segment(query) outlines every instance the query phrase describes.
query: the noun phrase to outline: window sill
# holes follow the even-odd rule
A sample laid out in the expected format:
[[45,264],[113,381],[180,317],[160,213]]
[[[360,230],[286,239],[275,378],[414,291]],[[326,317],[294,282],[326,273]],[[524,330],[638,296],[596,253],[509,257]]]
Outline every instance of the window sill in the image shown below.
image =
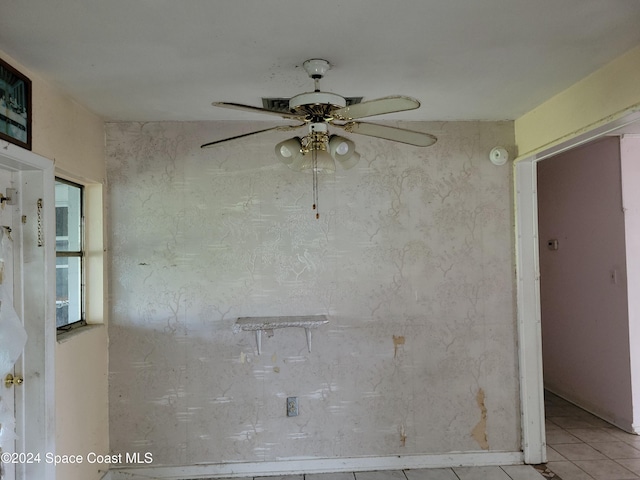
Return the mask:
[[59,344],[64,343],[75,337],[96,329],[104,328],[104,324],[88,324],[73,329],[65,332],[57,332],[57,343]]

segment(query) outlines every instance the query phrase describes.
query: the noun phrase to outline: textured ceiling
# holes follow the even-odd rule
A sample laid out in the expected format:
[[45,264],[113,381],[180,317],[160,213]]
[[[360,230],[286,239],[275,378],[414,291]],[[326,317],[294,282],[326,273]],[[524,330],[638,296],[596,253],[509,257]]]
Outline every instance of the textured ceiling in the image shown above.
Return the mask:
[[417,111],[385,116],[389,119],[430,120],[514,119],[640,43],[640,0],[405,0],[398,2],[375,0],[325,0],[313,2],[298,0],[28,0],[0,0],[0,49],[57,86],[107,120],[273,120],[254,114],[211,107],[211,101],[229,101],[261,106],[261,97],[289,97],[314,87],[300,65],[308,58],[326,58],[333,65],[320,87],[344,96],[363,96],[365,100],[393,94],[413,95],[423,104]]

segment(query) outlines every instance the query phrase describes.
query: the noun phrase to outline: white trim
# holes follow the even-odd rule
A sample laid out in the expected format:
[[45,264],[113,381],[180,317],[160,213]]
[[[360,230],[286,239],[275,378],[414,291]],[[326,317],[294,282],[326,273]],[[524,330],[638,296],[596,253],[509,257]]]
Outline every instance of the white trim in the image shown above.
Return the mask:
[[354,458],[310,459],[240,463],[230,463],[186,466],[135,467],[111,468],[110,473],[111,480],[165,479],[220,478],[269,476],[278,475],[345,472],[421,468],[445,468],[461,466],[482,466],[523,464],[523,452],[484,452],[462,453],[454,452],[445,454]]
[[630,422],[616,422],[607,418],[603,418],[600,414],[593,412],[590,408],[580,404],[568,399],[563,395],[551,389],[550,392],[559,397],[575,405],[585,411],[599,418],[623,431],[628,432],[639,433],[636,429],[639,427]]
[[53,162],[46,158],[24,149],[16,146],[4,140],[0,140],[0,151],[2,156],[7,158],[3,162],[3,167],[7,167],[12,168],[17,171],[32,170],[50,170],[53,174]]
[[539,280],[536,163],[541,160],[579,146],[606,135],[615,134],[615,131],[640,120],[640,113],[636,108],[632,108],[620,117],[601,124],[590,130],[536,152],[517,158],[514,162],[516,244],[517,302],[522,422],[522,443],[525,463],[533,464],[546,462],[546,447],[545,443],[542,359],[542,340],[541,333]]
[[613,134],[618,130],[635,123],[640,120],[640,107],[636,107],[631,109],[619,118],[613,119],[606,123],[596,126],[590,130],[536,151],[522,155],[514,160],[516,164],[521,162],[534,161],[538,161],[550,157],[592,141],[603,136]]
[[532,160],[519,162],[514,165],[516,228],[516,254],[518,331],[519,347],[522,434],[522,443],[525,463],[536,464],[546,462],[542,361],[539,279],[537,223],[536,163]]

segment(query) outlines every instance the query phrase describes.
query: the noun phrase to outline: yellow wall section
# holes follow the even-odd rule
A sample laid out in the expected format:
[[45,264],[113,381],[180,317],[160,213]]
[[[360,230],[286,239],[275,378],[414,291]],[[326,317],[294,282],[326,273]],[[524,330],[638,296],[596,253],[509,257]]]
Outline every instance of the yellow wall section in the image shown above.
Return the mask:
[[[87,276],[99,290],[105,284],[101,258],[96,262],[96,257],[102,254],[102,211],[95,211],[96,197],[101,197],[106,176],[104,145],[104,122],[97,116],[0,51],[0,57],[26,75],[32,80],[32,104],[33,151],[55,162],[56,174],[87,184],[88,216],[100,223],[97,232],[95,223],[88,226],[87,239],[93,246],[88,256]],[[58,454],[85,454],[89,451],[104,454],[109,452],[108,401],[108,353],[107,330],[105,326],[95,326],[56,345],[56,449]],[[58,465],[56,475],[58,479],[73,480],[97,480],[101,478],[97,465]],[[101,322],[105,320],[103,299],[90,295],[86,302],[89,310],[89,321]]]
[[104,124],[103,120],[69,97],[65,95],[19,63],[0,51],[0,57],[29,78],[32,82],[32,148],[33,152],[53,160],[57,171],[72,174],[75,178],[90,182],[104,183],[106,175],[104,155]]
[[[60,455],[81,455],[86,459],[88,453],[106,454],[109,450],[108,402],[108,364],[106,327],[98,326],[90,329],[57,345],[56,352],[56,453]],[[108,465],[85,463],[79,464],[61,464],[56,467],[56,479],[61,480],[97,480],[103,477],[103,470],[108,470]]]
[[106,175],[104,156],[104,122],[75,101],[62,95],[44,81],[31,77],[33,82],[33,151],[55,161],[56,173],[64,172],[80,180],[100,183],[104,183]]
[[630,110],[640,107],[640,46],[633,49],[527,113],[514,122],[516,143],[519,151],[518,155],[522,157],[570,138],[621,117]]

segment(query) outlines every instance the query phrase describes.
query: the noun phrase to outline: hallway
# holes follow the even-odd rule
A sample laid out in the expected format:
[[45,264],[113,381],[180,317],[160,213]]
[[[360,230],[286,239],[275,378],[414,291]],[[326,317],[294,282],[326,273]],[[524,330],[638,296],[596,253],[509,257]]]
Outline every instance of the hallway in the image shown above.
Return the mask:
[[547,452],[547,468],[554,473],[563,480],[615,480],[640,479],[640,436],[627,433],[551,393],[547,391],[545,395]]

